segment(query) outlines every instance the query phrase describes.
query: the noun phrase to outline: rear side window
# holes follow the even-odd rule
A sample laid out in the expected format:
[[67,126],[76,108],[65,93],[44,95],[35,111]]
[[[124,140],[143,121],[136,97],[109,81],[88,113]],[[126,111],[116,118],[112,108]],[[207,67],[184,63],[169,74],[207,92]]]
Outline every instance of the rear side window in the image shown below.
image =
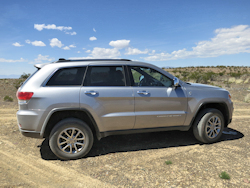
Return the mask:
[[69,68],[61,69],[55,72],[55,73],[50,79],[47,83],[46,85],[49,86],[80,86],[82,83],[83,78],[86,68],[87,67],[79,67],[75,68]]
[[91,67],[91,65],[88,69],[84,84],[86,86],[125,86],[125,80],[123,66],[95,66]]

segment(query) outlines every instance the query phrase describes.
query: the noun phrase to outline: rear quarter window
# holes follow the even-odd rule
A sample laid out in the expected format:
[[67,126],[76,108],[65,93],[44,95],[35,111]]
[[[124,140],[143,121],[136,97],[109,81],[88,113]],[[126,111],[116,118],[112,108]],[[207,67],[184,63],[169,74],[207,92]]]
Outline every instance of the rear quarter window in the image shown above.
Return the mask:
[[77,67],[75,68],[66,68],[60,69],[54,73],[54,74],[49,80],[46,85],[47,86],[80,86],[82,83],[83,77],[86,70],[86,67]]

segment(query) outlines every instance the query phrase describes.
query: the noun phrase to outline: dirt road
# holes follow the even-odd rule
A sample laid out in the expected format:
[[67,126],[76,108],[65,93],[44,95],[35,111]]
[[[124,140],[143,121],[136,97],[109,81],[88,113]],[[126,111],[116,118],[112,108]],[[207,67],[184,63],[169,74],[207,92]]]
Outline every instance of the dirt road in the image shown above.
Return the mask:
[[[250,154],[249,150],[250,140],[250,105],[246,103],[236,103],[233,121],[230,125],[230,128],[225,129],[221,141],[213,144],[199,144],[194,138],[191,133],[177,131],[116,136],[111,136],[103,139],[95,144],[88,156],[82,159],[69,161],[62,161],[57,159],[50,150],[48,146],[48,140],[42,140],[23,137],[19,132],[17,127],[15,114],[17,110],[17,106],[3,106],[0,111],[0,187],[112,187],[250,187]],[[231,180],[223,180],[219,178],[219,174],[224,170],[231,176]],[[171,160],[172,164],[168,165],[164,164],[166,160]]]

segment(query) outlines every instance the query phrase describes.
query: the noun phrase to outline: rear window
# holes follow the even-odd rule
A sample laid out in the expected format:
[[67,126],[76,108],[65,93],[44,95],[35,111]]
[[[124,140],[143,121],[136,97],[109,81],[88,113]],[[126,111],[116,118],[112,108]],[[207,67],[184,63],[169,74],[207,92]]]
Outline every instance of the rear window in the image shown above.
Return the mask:
[[75,68],[67,68],[61,69],[55,72],[54,74],[47,83],[46,85],[49,86],[80,86],[82,83],[83,78],[86,68],[87,67],[77,67]]
[[91,65],[88,69],[87,74],[84,85],[87,86],[125,86],[125,82],[124,71],[122,66],[95,66],[91,67]]

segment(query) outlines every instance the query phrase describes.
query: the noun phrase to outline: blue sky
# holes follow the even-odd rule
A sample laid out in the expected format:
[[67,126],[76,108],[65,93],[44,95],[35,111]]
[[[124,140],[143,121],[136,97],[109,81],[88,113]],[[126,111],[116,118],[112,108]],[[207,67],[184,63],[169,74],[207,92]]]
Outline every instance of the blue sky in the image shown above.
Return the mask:
[[0,75],[8,75],[4,77],[18,76],[24,73],[31,73],[35,71],[34,64],[39,63],[46,63],[63,58],[126,58],[151,63],[161,67],[196,66],[223,65],[250,66],[250,0],[208,0],[142,0],[110,0],[106,1],[96,0],[82,0],[66,1],[42,0],[38,1],[26,0],[13,0],[11,1],[2,1],[0,9]]

